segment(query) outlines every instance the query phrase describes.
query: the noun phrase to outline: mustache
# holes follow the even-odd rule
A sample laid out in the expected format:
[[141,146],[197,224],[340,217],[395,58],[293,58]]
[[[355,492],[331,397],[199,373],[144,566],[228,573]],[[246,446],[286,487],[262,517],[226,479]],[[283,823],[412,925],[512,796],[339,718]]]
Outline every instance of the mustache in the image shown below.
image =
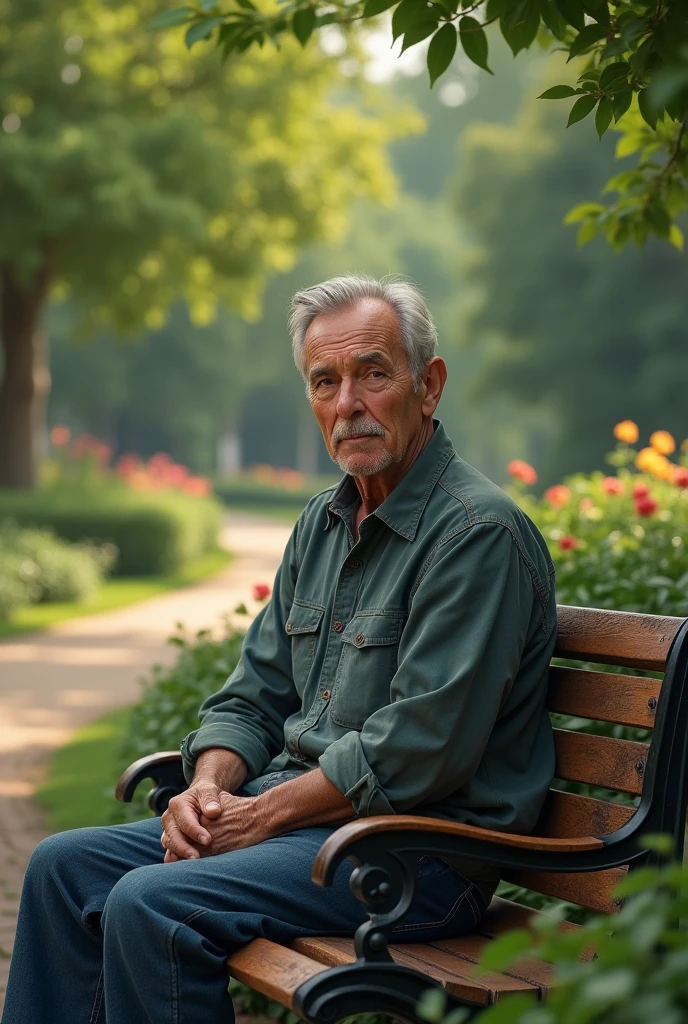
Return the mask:
[[360,419],[345,421],[338,424],[334,429],[332,433],[332,442],[337,443],[346,439],[359,436],[379,436],[384,437],[384,430],[375,420],[370,417],[365,417]]

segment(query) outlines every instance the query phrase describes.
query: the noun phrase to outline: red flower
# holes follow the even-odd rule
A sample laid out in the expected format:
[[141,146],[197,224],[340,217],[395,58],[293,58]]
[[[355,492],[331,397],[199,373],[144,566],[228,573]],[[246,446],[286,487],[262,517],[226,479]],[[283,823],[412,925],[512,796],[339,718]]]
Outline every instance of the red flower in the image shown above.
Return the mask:
[[625,489],[624,483],[616,477],[605,477],[602,482],[602,488],[607,494],[614,495],[619,495],[623,493]]
[[675,466],[673,473],[673,481],[678,487],[683,488],[688,487],[688,469],[682,466]]
[[553,507],[559,507],[567,504],[571,497],[571,491],[565,485],[559,484],[546,489],[544,497]]
[[271,588],[266,584],[262,583],[254,584],[252,592],[254,601],[264,601],[271,595]]
[[520,480],[527,485],[532,485],[536,483],[538,478],[537,473],[534,468],[524,461],[519,459],[515,459],[508,463],[507,470],[510,475]]
[[645,517],[650,517],[656,512],[659,506],[657,501],[648,495],[646,496],[641,496],[636,498],[635,503],[635,510],[638,515]]
[[633,490],[633,495],[634,499],[641,499],[646,498],[649,494],[649,489],[647,485],[641,482],[639,482],[634,485]]
[[50,432],[50,438],[51,442],[54,447],[63,447],[69,443],[71,437],[71,433],[68,427],[61,425],[55,425]]
[[564,535],[559,541],[559,546],[562,551],[567,551],[575,549],[579,544],[578,540],[574,537],[569,535]]

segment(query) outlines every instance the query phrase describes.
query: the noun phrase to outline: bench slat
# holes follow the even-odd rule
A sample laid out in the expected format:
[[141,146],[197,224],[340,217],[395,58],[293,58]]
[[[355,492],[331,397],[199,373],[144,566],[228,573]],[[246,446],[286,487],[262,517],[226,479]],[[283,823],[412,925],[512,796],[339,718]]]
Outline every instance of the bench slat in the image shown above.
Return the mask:
[[662,680],[607,673],[587,671],[568,667],[552,666],[550,670],[546,707],[552,712],[625,725],[653,728]]
[[586,783],[635,795],[641,795],[649,745],[642,743],[560,729],[554,729],[556,759],[555,776],[562,780]]
[[261,938],[252,941],[232,955],[226,963],[231,976],[285,1006],[293,1009],[293,998],[296,991],[302,984],[323,971],[323,966],[294,950]]
[[557,605],[558,635],[555,653],[556,657],[659,671],[663,671],[671,643],[684,620],[682,618]]
[[553,873],[511,869],[502,871],[502,878],[509,882],[537,892],[573,903],[591,910],[612,914],[619,909],[612,896],[612,891],[626,876],[627,868],[615,868],[597,872],[573,873]]
[[591,835],[605,836],[617,830],[627,823],[636,811],[635,806],[609,802],[577,794],[551,790],[533,834],[557,838]]

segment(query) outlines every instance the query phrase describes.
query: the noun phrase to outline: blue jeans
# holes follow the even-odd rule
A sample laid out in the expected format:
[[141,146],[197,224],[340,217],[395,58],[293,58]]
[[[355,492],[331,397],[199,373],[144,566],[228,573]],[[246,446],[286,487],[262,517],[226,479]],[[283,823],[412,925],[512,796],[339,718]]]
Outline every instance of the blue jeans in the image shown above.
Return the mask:
[[[297,937],[321,934],[351,935],[366,918],[365,906],[349,891],[350,861],[341,865],[330,888],[319,888],[309,879],[315,854],[334,827],[313,827],[292,832],[249,848],[197,860],[163,864],[160,819],[148,819],[131,824],[83,829],[57,834],[41,842],[32,855],[25,878],[2,1024],[231,1024],[233,1013],[227,986],[226,958],[237,948],[259,936],[286,945]],[[475,887],[439,858],[423,858],[419,864],[415,903],[399,928],[397,941],[429,941],[463,934],[475,928],[486,907]],[[250,794],[285,780],[270,776],[244,788]]]

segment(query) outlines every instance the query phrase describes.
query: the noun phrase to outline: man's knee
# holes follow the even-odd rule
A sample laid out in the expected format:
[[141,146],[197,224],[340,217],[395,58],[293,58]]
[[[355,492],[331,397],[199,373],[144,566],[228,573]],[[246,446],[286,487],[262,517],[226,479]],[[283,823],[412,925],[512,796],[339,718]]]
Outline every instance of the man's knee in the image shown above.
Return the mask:
[[74,870],[83,854],[83,846],[79,837],[82,830],[73,830],[49,836],[41,841],[34,849],[28,863],[25,878],[25,884],[41,883],[59,878],[63,873],[65,869]]
[[151,923],[163,921],[169,918],[174,900],[170,885],[171,875],[168,865],[158,864],[139,867],[126,873],[113,887],[106,900],[103,912],[102,925],[105,932],[110,931],[121,935],[133,929],[140,930],[149,927]]

